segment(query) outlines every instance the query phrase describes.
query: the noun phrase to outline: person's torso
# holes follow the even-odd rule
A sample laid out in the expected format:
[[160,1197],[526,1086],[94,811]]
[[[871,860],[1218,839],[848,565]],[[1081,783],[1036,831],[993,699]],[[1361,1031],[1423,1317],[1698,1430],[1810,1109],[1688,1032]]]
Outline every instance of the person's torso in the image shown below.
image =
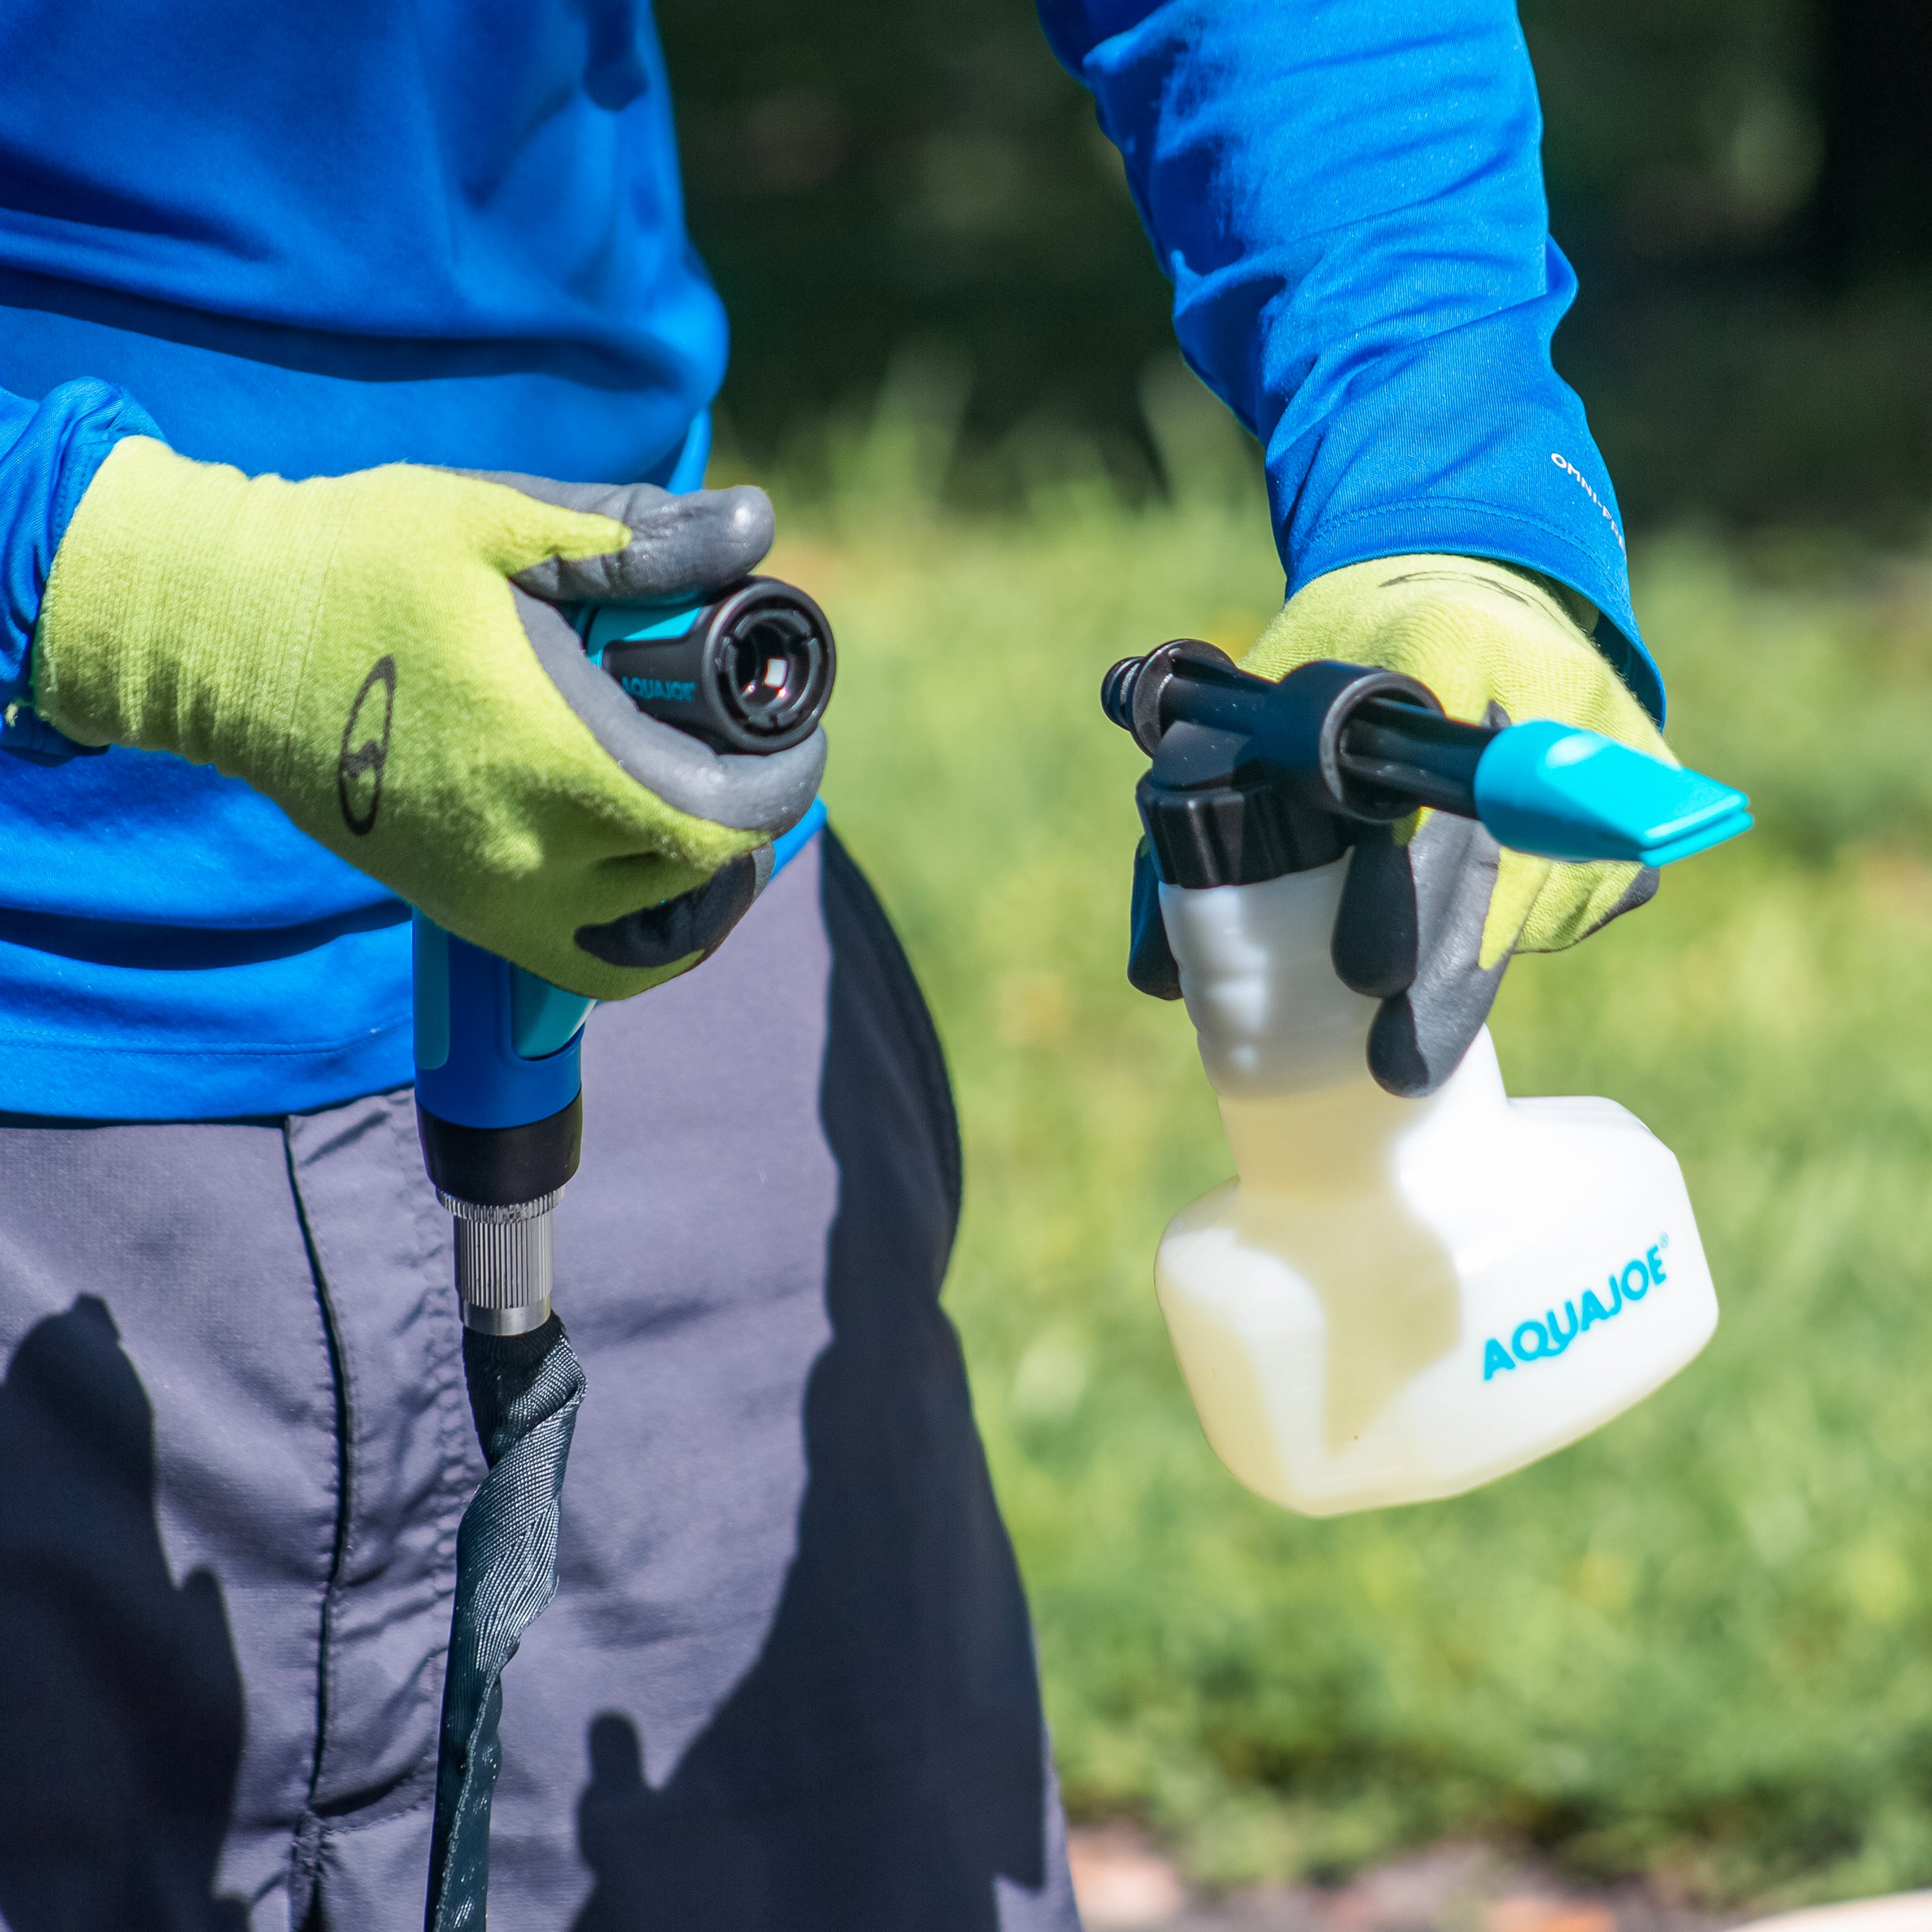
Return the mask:
[[[82,375],[122,384],[184,454],[298,478],[400,460],[608,480],[666,477],[723,374],[723,314],[685,238],[666,82],[648,11],[628,0],[364,0],[294,11],[232,0],[193,7],[69,0],[0,21],[0,386],[30,398]],[[384,890],[315,845],[249,788],[164,755],[117,750],[47,767],[0,756],[0,1109],[126,1118],[278,1113],[402,1083],[410,1077],[406,915]]]

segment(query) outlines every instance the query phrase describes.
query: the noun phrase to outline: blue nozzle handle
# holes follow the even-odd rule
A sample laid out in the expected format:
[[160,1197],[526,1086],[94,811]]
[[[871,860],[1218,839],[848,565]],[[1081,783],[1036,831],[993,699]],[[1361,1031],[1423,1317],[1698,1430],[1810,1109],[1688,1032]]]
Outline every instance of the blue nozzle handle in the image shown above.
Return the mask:
[[[568,1105],[580,1089],[579,1054],[583,1027],[596,1000],[565,991],[444,931],[418,912],[414,920],[415,1036],[418,1098],[430,1114],[464,1127],[505,1128],[527,1125],[548,1118]],[[815,800],[797,825],[773,843],[774,878],[824,826],[826,816],[823,801]]]
[[1563,862],[1624,861],[1660,867],[1725,842],[1750,829],[1753,823],[1745,794],[1700,773],[1674,766],[1600,734],[1546,720],[1532,720],[1500,730],[1482,752],[1472,783],[1476,814],[1499,845]]
[[595,1001],[567,993],[440,928],[418,912],[413,920],[416,1096],[430,1114],[463,1127],[499,1129],[527,1125],[549,1118],[570,1104],[581,1088],[578,1053],[582,1025]]

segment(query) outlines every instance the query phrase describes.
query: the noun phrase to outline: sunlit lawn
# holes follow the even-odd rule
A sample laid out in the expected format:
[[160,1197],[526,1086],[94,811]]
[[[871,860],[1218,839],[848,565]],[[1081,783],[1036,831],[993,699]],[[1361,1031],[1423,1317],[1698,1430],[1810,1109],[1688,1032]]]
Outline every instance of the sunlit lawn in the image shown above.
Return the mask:
[[1711,1896],[1842,1895],[1932,1880],[1932,574],[1768,550],[1744,560],[1685,541],[1640,557],[1640,604],[1671,684],[1682,754],[1753,791],[1762,819],[1751,839],[1673,873],[1656,905],[1570,954],[1514,968],[1494,1027],[1516,1091],[1606,1093],[1631,1107],[1676,1149],[1688,1174],[1726,1311],[1714,1344],[1676,1384],[1585,1444],[1465,1500],[1321,1522],[1295,1519],[1238,1488],[1198,1434],[1150,1294],[1150,1255],[1166,1218],[1228,1168],[1184,1012],[1132,994],[1122,974],[1136,752],[1097,712],[1098,677],[1114,657],[1184,632],[1242,644],[1269,614],[1280,580],[1258,503],[1129,513],[1100,488],[1065,488],[1000,524],[899,515],[861,496],[832,513],[794,506],[778,560],[835,612],[844,653],[829,792],[836,820],[898,919],[949,1047],[967,1145],[967,1213],[947,1298],[965,1340],[992,1463],[1030,1589],[1063,1776],[1076,1812],[1143,1816],[1210,1882],[1340,1869],[1407,1842],[1472,1832],[1536,1843],[1591,1870],[1654,1870]]

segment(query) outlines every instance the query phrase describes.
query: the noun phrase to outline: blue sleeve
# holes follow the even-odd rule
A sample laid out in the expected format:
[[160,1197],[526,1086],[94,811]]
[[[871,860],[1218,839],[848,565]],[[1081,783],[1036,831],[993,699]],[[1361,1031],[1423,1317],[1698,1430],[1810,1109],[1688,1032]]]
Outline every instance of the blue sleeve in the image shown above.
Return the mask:
[[127,434],[160,435],[149,417],[124,392],[100,381],[78,380],[61,385],[36,404],[0,389],[0,748],[44,760],[71,756],[79,748],[32,711],[28,688],[32,639],[56,552],[79,501],[114,444]]
[[1174,326],[1186,360],[1262,442],[1276,530],[1291,591],[1327,571],[1378,556],[1428,550],[1483,555],[1532,567],[1580,590],[1604,614],[1598,641],[1648,708],[1662,716],[1662,686],[1632,614],[1623,533],[1612,488],[1578,399],[1552,369],[1550,341],[1576,292],[1575,276],[1548,235],[1534,80],[1513,0],[1040,0],[1043,23],[1058,56],[1093,92],[1174,294]]

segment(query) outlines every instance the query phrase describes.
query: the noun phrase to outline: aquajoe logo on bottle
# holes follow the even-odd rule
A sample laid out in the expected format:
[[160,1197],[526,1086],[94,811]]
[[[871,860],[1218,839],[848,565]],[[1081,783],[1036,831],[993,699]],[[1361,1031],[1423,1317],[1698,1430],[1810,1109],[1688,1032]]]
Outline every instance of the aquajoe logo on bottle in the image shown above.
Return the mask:
[[1498,1372],[1563,1354],[1575,1340],[1596,1324],[1616,1318],[1627,1306],[1642,1301],[1652,1288],[1667,1281],[1660,1255],[1669,1245],[1668,1234],[1663,1234],[1656,1244],[1610,1274],[1606,1282],[1611,1298],[1607,1306],[1594,1288],[1584,1291],[1580,1304],[1568,1299],[1562,1305],[1568,1322],[1566,1328],[1553,1310],[1518,1323],[1511,1334],[1508,1349],[1494,1336],[1486,1341],[1484,1358],[1484,1380],[1486,1383]]

